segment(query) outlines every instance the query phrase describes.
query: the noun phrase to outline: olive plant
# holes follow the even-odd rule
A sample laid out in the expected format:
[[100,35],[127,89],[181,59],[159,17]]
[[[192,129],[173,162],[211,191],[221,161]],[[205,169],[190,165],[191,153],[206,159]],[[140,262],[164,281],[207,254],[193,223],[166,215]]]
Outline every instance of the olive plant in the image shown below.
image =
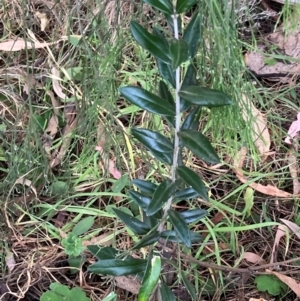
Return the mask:
[[[174,201],[191,199],[198,197],[209,202],[208,189],[198,174],[184,164],[182,156],[183,150],[187,149],[197,157],[208,163],[214,164],[221,162],[208,139],[198,130],[200,115],[202,107],[217,107],[231,104],[231,99],[222,92],[197,85],[195,59],[202,36],[201,29],[201,18],[196,8],[198,0],[177,0],[175,4],[170,0],[142,0],[165,15],[170,27],[169,34],[161,32],[156,26],[151,32],[133,20],[130,25],[131,33],[138,44],[147,51],[154,56],[161,79],[158,88],[158,95],[137,86],[120,87],[120,94],[131,103],[153,114],[161,116],[163,122],[169,126],[171,133],[166,134],[143,128],[132,128],[131,133],[134,138],[145,146],[154,157],[163,164],[170,166],[170,177],[163,179],[161,184],[135,178],[132,183],[137,189],[128,191],[132,201],[139,206],[141,213],[141,218],[135,217],[118,209],[114,209],[116,216],[132,231],[141,239],[131,249],[123,253],[113,248],[107,247],[90,246],[89,250],[100,260],[89,267],[89,271],[96,273],[116,276],[123,275],[134,275],[142,279],[138,300],[149,300],[153,294],[158,293],[158,300],[176,300],[175,296],[170,288],[165,284],[162,269],[162,263],[165,259],[156,247],[158,242],[162,245],[169,241],[184,245],[189,248],[196,242],[201,241],[201,237],[198,233],[191,231],[188,225],[205,217],[206,211],[201,208],[179,212],[172,208]],[[196,299],[195,290],[183,272],[179,275],[192,298]],[[145,259],[134,258],[130,255],[132,251],[148,246],[148,254]],[[189,11],[194,11],[194,15],[183,31],[181,16]],[[188,64],[185,74],[183,74],[183,63]]]

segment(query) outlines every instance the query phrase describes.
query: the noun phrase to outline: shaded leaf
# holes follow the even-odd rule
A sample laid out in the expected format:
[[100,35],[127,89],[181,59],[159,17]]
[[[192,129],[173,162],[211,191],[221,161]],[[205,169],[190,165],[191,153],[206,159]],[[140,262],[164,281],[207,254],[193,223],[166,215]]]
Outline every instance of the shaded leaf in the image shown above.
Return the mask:
[[185,200],[195,198],[199,196],[198,192],[193,189],[194,188],[189,187],[176,192],[174,195],[174,199],[179,200]]
[[173,153],[164,153],[155,151],[151,151],[151,152],[155,158],[159,160],[160,162],[170,165],[174,164],[173,163]]
[[197,157],[209,163],[215,164],[220,163],[220,159],[219,158],[208,139],[201,133],[197,131],[191,130],[181,130],[178,134],[184,146],[191,150]]
[[118,250],[114,249],[116,248],[108,247],[101,247],[97,245],[90,245],[86,247],[91,253],[99,259],[101,260],[108,259],[114,259],[118,254]]
[[136,218],[127,214],[122,211],[115,208],[113,208],[114,211],[117,216],[123,221],[125,225],[131,229],[132,231],[138,235],[144,235],[148,233],[151,229],[149,229],[148,225],[144,223]]
[[150,33],[139,24],[137,22],[133,21],[132,21],[130,25],[131,31],[133,36],[140,46],[141,46],[148,51],[156,58],[166,63],[170,63],[171,62],[170,58],[169,49],[166,44],[165,41],[156,35]]
[[131,190],[128,191],[128,192],[132,200],[140,207],[144,210],[146,210],[148,207],[151,201],[151,199],[138,192]]
[[140,249],[146,246],[152,245],[158,241],[160,237],[160,233],[158,231],[154,231],[149,234],[145,236],[132,248],[133,250]]
[[[159,84],[159,93],[160,97],[164,99],[170,103],[172,105],[174,105],[174,99],[168,88],[168,87],[165,82],[161,80]],[[175,127],[175,118],[172,116],[165,116],[166,120],[174,127]]]
[[129,101],[135,105],[143,109],[156,114],[164,116],[175,116],[175,105],[172,105],[160,97],[142,88],[135,86],[126,86],[128,87],[123,87],[119,89],[121,94]]
[[191,242],[190,231],[187,226],[184,220],[180,215],[180,214],[172,209],[171,208],[168,212],[168,215],[171,222],[173,224],[174,228],[178,235],[185,245],[189,248],[191,247]]
[[175,75],[173,70],[170,64],[165,63],[159,60],[157,60],[157,66],[160,74],[174,89],[176,86],[175,79]]
[[158,185],[145,180],[135,179],[131,181],[135,186],[139,188],[142,193],[149,195],[153,195]]
[[[166,230],[168,231],[164,231],[161,233],[161,237],[169,241],[179,243],[184,243],[182,239],[178,236],[177,232],[173,230]],[[191,243],[197,243],[203,241],[203,237],[197,232],[194,232],[189,230],[190,235],[191,239]]]
[[180,212],[179,213],[180,215],[184,220],[187,224],[192,223],[198,220],[203,218],[207,215],[207,211],[203,209],[190,209],[192,210],[188,210]]
[[145,271],[147,263],[147,260],[131,258],[127,259],[110,259],[100,260],[97,262],[88,267],[88,271],[94,273],[98,274],[118,276],[129,275],[134,275],[141,272]]
[[149,217],[150,216],[154,214],[161,209],[164,204],[173,194],[175,190],[175,184],[170,180],[165,180],[158,186],[153,196],[153,198],[147,209],[146,213]]
[[163,283],[160,283],[159,291],[161,299],[161,300],[166,301],[175,301],[177,300],[175,296],[171,290],[167,285],[162,282]]
[[176,13],[179,14],[187,12],[190,8],[192,8],[193,4],[194,6],[195,4],[198,0],[177,0],[176,9]]
[[142,211],[142,213],[143,219],[142,217],[143,222],[147,224],[151,229],[154,229],[158,224],[158,220],[163,217],[162,216],[163,214],[162,209],[156,213],[155,214],[151,216],[147,216],[145,211]]
[[181,128],[181,129],[185,130],[184,129],[198,130],[199,125],[199,121],[202,109],[201,107],[197,106],[189,113],[182,125]]
[[187,43],[183,40],[173,39],[170,43],[170,52],[172,59],[172,69],[174,70],[184,62],[187,60],[188,60],[189,55],[188,52],[188,47]]
[[[174,33],[174,21],[171,15],[164,14],[166,15],[165,16],[167,20],[169,26],[173,33]],[[182,20],[180,16],[177,16],[177,22],[178,32],[180,33],[182,29]]]
[[220,106],[229,105],[233,102],[232,101],[226,94],[218,90],[210,89],[202,87],[196,86],[185,86],[187,87],[182,87],[180,91],[179,92],[180,97],[181,97],[187,101],[200,106],[215,107]]
[[173,14],[173,6],[170,0],[143,0],[144,2],[149,4],[156,8],[162,12],[167,14],[169,15]]
[[185,287],[189,293],[193,300],[197,300],[197,297],[195,288],[191,282],[189,281],[187,277],[183,271],[181,271],[181,277],[183,281]]
[[201,22],[200,15],[196,13],[186,28],[183,35],[183,39],[186,43],[188,45],[190,58],[194,58],[196,56],[199,46],[201,39],[201,34],[202,36],[201,29],[201,25],[200,27]]
[[90,216],[87,217],[83,219],[75,225],[73,229],[72,228],[72,233],[73,233],[78,236],[85,233],[86,232],[91,229],[94,224],[94,217]]
[[209,201],[207,190],[206,186],[205,185],[199,175],[187,167],[183,166],[181,166],[177,168],[177,172],[180,177],[186,184],[190,186],[196,191],[197,191],[200,197],[207,201]]

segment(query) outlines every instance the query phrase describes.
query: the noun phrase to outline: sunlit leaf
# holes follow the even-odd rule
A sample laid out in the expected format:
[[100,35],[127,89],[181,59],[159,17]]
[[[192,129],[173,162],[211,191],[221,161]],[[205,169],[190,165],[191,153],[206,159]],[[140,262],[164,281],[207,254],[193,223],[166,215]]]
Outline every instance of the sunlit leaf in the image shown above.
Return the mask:
[[201,23],[200,14],[196,13],[186,28],[183,35],[183,39],[186,43],[188,45],[190,58],[194,58],[196,56],[199,46],[201,39],[201,29],[200,25]]
[[160,97],[142,88],[135,86],[127,86],[119,89],[121,94],[129,101],[133,104],[143,109],[156,114],[164,116],[175,116],[175,103],[173,106],[169,103]]
[[189,52],[187,43],[183,40],[173,39],[170,43],[170,52],[172,60],[172,69],[174,70],[184,62],[188,59],[189,55],[188,50]]
[[192,8],[193,4],[194,6],[195,4],[198,0],[177,0],[176,11],[177,14],[185,13],[186,12],[191,8]]
[[162,12],[171,15],[173,12],[173,6],[170,0],[143,0],[144,2],[149,4],[156,8]]
[[208,139],[201,133],[197,131],[193,130],[181,130],[178,134],[184,146],[191,150],[197,157],[209,163],[215,164],[220,163],[220,159],[219,158]]

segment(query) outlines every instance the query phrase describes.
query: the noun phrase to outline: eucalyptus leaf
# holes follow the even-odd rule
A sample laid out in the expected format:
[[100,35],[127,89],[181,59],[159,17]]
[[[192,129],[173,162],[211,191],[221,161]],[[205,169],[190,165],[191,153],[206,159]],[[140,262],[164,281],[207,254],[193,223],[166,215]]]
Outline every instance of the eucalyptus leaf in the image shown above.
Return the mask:
[[134,217],[127,214],[122,211],[115,208],[113,209],[118,218],[119,218],[123,221],[126,226],[132,230],[135,234],[140,235],[144,235],[148,233],[151,229],[148,226],[148,225]]
[[175,116],[175,103],[173,106],[160,97],[142,88],[135,86],[127,86],[119,89],[121,94],[129,101],[133,104],[143,109],[156,114],[164,116]]
[[180,91],[179,92],[180,97],[181,97],[187,101],[200,106],[215,107],[221,106],[228,105],[232,104],[232,100],[224,93],[221,91],[202,87],[196,86],[185,86],[187,87],[182,87]]
[[185,183],[191,187],[196,191],[197,191],[200,197],[207,201],[209,201],[208,192],[207,194],[207,189],[200,176],[196,173],[187,167],[185,166],[181,166],[177,168],[177,172],[180,177]]
[[170,52],[172,60],[171,66],[172,64],[172,69],[174,70],[184,62],[187,60],[188,60],[189,54],[189,49],[187,44],[184,40],[173,39],[170,43]]
[[197,157],[209,163],[215,164],[220,163],[220,160],[208,139],[201,133],[197,131],[193,130],[181,130],[178,134],[184,146],[191,150]]
[[152,245],[158,241],[160,237],[160,233],[158,231],[154,231],[145,236],[132,248],[133,250],[140,249],[147,246]]
[[183,40],[185,41],[189,48],[189,54],[192,59],[196,56],[199,46],[201,39],[201,34],[202,36],[201,29],[201,23],[200,14],[196,13],[186,28],[183,35]]
[[197,0],[177,0],[176,9],[176,13],[179,14],[187,12],[189,9],[193,7],[193,5],[194,5],[199,1]]
[[132,182],[135,186],[139,188],[142,193],[145,194],[152,196],[154,193],[158,185],[148,181],[139,179],[136,179],[132,180]]
[[178,235],[185,245],[189,248],[191,247],[191,240],[190,231],[187,226],[184,220],[179,213],[172,209],[171,208],[168,212],[168,215],[171,222],[174,227],[174,228]]
[[131,258],[126,258],[128,259],[110,259],[100,260],[88,267],[88,271],[94,273],[99,274],[116,276],[131,275],[136,275],[137,273],[144,272],[146,268],[147,262],[147,260]]
[[169,0],[143,0],[144,2],[149,4],[156,8],[162,12],[167,14],[169,15],[173,14],[173,6],[171,1]]
[[169,53],[169,49],[166,44],[165,41],[156,35],[150,33],[144,28],[141,25],[134,21],[132,21],[130,25],[131,31],[133,36],[140,46],[141,46],[148,51],[156,58],[166,63],[171,63],[170,55]]

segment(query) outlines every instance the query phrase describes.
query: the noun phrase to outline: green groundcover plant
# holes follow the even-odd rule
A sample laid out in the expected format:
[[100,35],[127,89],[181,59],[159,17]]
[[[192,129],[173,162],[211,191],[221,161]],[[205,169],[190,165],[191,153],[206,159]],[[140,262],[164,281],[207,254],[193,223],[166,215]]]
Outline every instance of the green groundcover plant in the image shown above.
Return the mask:
[[[199,197],[209,202],[208,189],[198,174],[184,164],[183,155],[183,150],[187,149],[192,152],[195,156],[208,163],[215,164],[221,162],[208,139],[198,130],[201,111],[204,106],[210,108],[232,104],[231,99],[222,92],[197,85],[195,59],[202,36],[201,31],[201,19],[197,11],[197,0],[178,0],[174,4],[170,0],[143,0],[158,11],[164,14],[169,25],[169,31],[163,32],[156,27],[150,32],[133,20],[130,25],[131,33],[139,45],[154,56],[161,79],[158,88],[158,95],[137,86],[128,86],[120,88],[120,94],[131,103],[153,114],[161,116],[163,124],[170,129],[167,134],[158,132],[144,128],[132,128],[131,133],[134,138],[145,146],[156,159],[166,166],[170,166],[170,177],[164,179],[158,184],[151,181],[136,179],[132,181],[138,190],[130,190],[129,195],[132,201],[140,207],[141,217],[135,217],[118,209],[114,209],[116,216],[133,232],[139,237],[139,241],[129,250],[125,252],[109,247],[89,246],[88,248],[99,260],[88,268],[90,272],[112,276],[133,275],[141,279],[141,285],[138,296],[138,300],[149,300],[153,294],[158,294],[158,300],[176,300],[175,296],[170,287],[165,284],[162,272],[162,263],[165,259],[155,246],[159,243],[164,245],[167,241],[185,245],[188,249],[195,243],[201,241],[201,235],[189,229],[189,224],[196,222],[205,217],[206,211],[202,209],[196,209],[179,212],[171,208],[174,202]],[[194,300],[196,298],[196,290],[185,274],[180,272],[180,279]],[[147,247],[149,251],[146,259],[140,259],[132,257],[131,252]],[[181,15],[192,12],[191,20],[183,29]],[[188,64],[185,74],[182,74],[183,64]]]

